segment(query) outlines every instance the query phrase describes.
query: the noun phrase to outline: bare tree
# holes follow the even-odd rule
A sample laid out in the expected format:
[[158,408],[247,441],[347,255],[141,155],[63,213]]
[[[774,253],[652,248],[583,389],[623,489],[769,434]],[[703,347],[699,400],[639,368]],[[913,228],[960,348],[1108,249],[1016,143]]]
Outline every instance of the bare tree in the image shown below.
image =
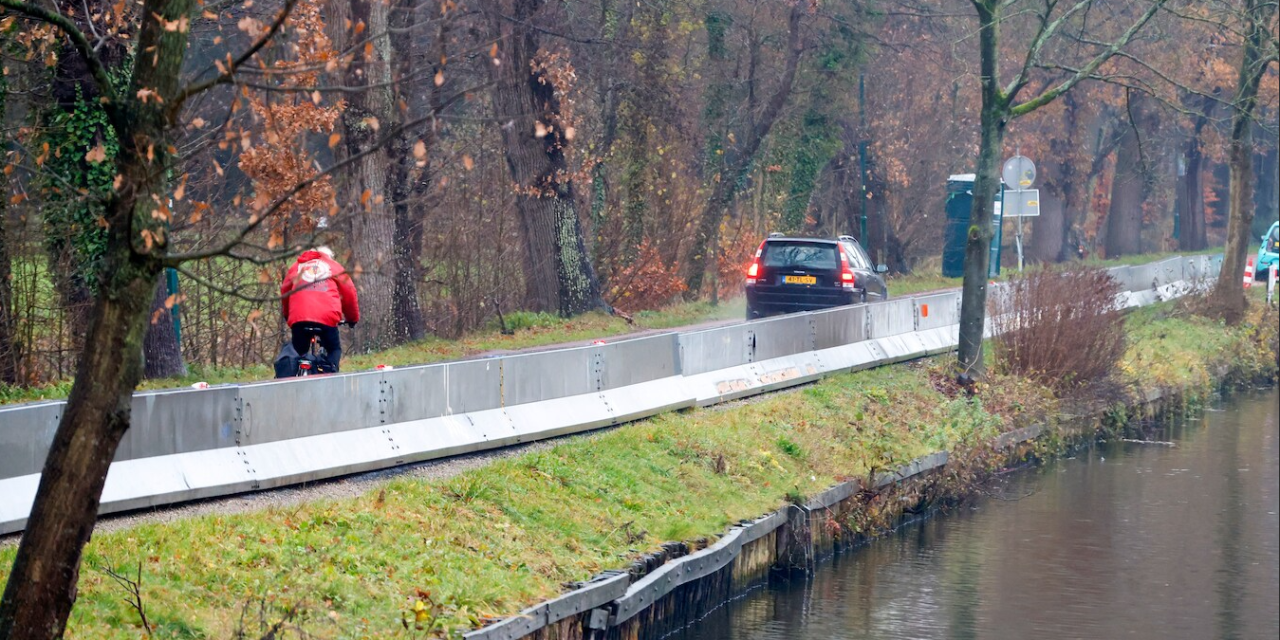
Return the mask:
[[1093,0],[1063,3],[1059,0],[1042,0],[1025,9],[1034,16],[1036,28],[1023,56],[1021,67],[1009,82],[1002,84],[1000,70],[1000,29],[1012,9],[1022,3],[1005,0],[970,0],[978,16],[981,98],[981,131],[972,209],[966,246],[959,339],[958,376],[962,382],[969,382],[982,373],[983,334],[986,316],[987,288],[994,199],[999,188],[1002,146],[1006,128],[1011,120],[1028,114],[1052,102],[1092,75],[1105,63],[1126,47],[1168,0],[1152,0],[1126,30],[1112,41],[1097,44],[1095,52],[1077,69],[1068,69],[1064,77],[1048,83],[1048,87],[1025,98],[1019,98],[1033,81],[1033,72],[1046,66],[1045,48],[1062,35],[1063,30],[1094,4]]

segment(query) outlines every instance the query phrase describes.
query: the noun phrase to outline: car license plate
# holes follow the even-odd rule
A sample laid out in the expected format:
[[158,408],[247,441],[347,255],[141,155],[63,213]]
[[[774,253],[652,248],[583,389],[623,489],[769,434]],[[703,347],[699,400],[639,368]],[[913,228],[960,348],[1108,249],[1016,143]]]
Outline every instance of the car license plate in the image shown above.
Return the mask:
[[784,277],[784,283],[789,284],[797,284],[812,285],[817,283],[816,277],[810,276],[799,276],[789,275]]

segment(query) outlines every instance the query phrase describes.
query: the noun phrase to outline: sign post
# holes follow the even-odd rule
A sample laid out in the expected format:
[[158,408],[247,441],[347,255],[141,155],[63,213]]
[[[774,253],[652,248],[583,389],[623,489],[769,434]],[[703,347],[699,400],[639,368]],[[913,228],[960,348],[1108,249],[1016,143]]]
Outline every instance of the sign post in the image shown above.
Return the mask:
[[1023,234],[1022,217],[1039,216],[1039,190],[1029,189],[1036,179],[1036,169],[1034,163],[1025,157],[1018,154],[1005,161],[1002,172],[1002,178],[1005,189],[1003,193],[1003,216],[1017,218],[1016,243],[1019,273],[1024,269]]

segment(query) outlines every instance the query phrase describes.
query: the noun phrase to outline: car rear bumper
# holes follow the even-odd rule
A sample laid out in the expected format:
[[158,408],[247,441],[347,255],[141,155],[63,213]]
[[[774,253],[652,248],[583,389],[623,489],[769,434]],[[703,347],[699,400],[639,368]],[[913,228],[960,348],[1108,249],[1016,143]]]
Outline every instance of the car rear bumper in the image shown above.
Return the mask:
[[748,308],[756,313],[785,313],[817,310],[852,304],[861,297],[861,292],[856,290],[837,290],[829,289],[821,290],[809,289],[787,290],[782,287],[769,287],[765,288],[748,286],[746,292]]

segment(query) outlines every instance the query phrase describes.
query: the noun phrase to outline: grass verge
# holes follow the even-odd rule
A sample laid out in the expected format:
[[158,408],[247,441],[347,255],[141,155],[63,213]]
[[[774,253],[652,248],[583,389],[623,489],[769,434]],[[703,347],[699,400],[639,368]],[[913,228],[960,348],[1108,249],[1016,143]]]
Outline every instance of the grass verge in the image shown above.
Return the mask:
[[[429,615],[443,629],[463,629],[484,618],[506,615],[559,592],[562,584],[621,566],[663,542],[716,536],[732,523],[764,513],[844,479],[891,468],[934,450],[962,448],[1027,423],[1055,420],[1060,402],[1046,389],[1022,379],[993,376],[972,400],[949,393],[941,361],[923,361],[832,377],[801,389],[717,408],[666,415],[597,434],[569,439],[550,449],[501,461],[443,481],[395,478],[359,498],[316,502],[231,516],[207,515],[167,524],[150,524],[97,536],[86,550],[79,597],[67,634],[72,638],[137,638],[140,618],[104,570],[108,567],[140,568],[144,604],[156,638],[227,638],[242,628],[244,607],[264,607],[269,618],[297,607],[296,625],[333,637],[394,637],[407,633],[399,621],[423,598],[437,605]],[[1130,343],[1121,375],[1125,388],[1185,387],[1194,398],[1211,394],[1224,367],[1244,379],[1276,377],[1276,315],[1255,305],[1248,324],[1233,329],[1192,315],[1183,304],[1163,304],[1128,316]],[[7,572],[15,549],[0,549],[0,567]]]

